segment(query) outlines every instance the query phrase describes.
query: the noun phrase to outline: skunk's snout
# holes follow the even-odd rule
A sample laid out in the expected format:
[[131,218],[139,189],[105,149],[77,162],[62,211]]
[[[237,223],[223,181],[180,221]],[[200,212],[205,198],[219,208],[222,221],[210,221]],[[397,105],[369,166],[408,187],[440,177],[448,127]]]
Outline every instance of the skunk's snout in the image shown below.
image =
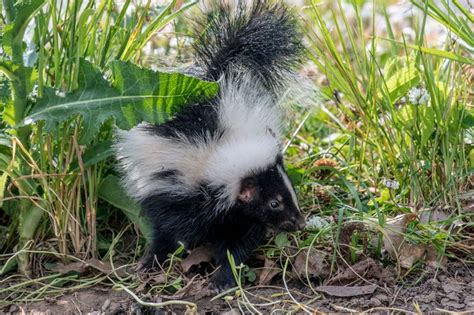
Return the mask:
[[293,224],[295,228],[296,232],[298,230],[303,230],[306,224],[305,220],[304,219],[301,215],[296,216],[298,217],[291,217],[290,220]]
[[298,214],[299,215],[290,217],[290,219],[285,221],[280,224],[279,229],[286,232],[296,232],[296,231],[304,229],[305,225],[305,221],[303,217],[302,216]]

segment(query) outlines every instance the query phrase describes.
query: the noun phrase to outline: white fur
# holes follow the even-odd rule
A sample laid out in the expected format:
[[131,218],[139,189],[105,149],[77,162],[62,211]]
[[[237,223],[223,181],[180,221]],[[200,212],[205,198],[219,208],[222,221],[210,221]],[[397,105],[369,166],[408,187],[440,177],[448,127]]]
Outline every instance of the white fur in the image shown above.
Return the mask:
[[296,194],[289,178],[288,177],[288,176],[281,166],[279,164],[277,168],[285,184],[285,185],[290,193],[295,207],[299,210],[299,206]]
[[[130,195],[140,201],[155,192],[168,193],[179,197],[199,193],[199,184],[205,181],[216,188],[225,187],[219,200],[219,208],[223,210],[231,206],[238,198],[241,180],[251,174],[265,169],[275,163],[276,157],[280,151],[280,119],[277,106],[273,104],[272,97],[259,88],[258,82],[248,75],[221,82],[221,92],[218,113],[219,124],[224,134],[218,138],[199,139],[197,143],[191,143],[184,137],[178,140],[164,138],[143,130],[143,126],[139,126],[129,131],[117,131],[118,140],[116,145],[117,155],[124,174],[124,183]],[[184,175],[179,178],[179,184],[156,176],[159,171],[178,170]]]

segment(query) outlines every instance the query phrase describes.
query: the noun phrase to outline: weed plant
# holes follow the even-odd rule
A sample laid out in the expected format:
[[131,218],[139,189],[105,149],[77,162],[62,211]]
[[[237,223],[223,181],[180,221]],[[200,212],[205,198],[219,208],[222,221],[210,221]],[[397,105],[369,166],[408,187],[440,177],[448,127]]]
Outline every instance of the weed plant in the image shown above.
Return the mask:
[[[322,100],[294,113],[285,149],[291,176],[298,189],[302,207],[308,219],[308,228],[304,232],[277,235],[258,251],[268,265],[274,269],[290,299],[276,299],[273,304],[289,303],[298,309],[312,310],[299,302],[291,287],[295,279],[309,287],[317,298],[314,275],[309,268],[313,259],[320,259],[328,278],[340,269],[371,257],[397,269],[399,278],[418,270],[426,257],[402,271],[403,257],[386,254],[393,248],[400,252],[404,243],[433,250],[439,264],[446,256],[473,264],[472,247],[474,228],[472,221],[474,150],[472,97],[473,93],[474,39],[472,13],[457,1],[412,1],[414,13],[410,21],[415,36],[409,38],[393,25],[385,5],[378,1],[327,2],[312,0],[303,8],[294,9],[301,15],[308,55],[307,72],[321,89]],[[182,17],[197,1],[171,1],[165,6],[156,6],[151,0],[143,1],[82,0],[68,1],[42,0],[13,1],[3,0],[1,17],[0,98],[2,112],[0,143],[0,304],[39,301],[46,295],[54,295],[100,284],[124,290],[140,303],[155,306],[141,300],[136,291],[143,292],[145,283],[149,294],[178,293],[194,283],[179,267],[185,249],[178,249],[158,277],[146,281],[137,277],[131,269],[141,255],[149,230],[137,207],[123,192],[114,168],[112,138],[114,125],[127,130],[143,120],[157,123],[165,121],[190,98],[205,97],[216,93],[218,85],[175,73],[155,71],[140,67],[154,60],[146,53],[152,45],[169,60],[169,40],[157,39],[171,23],[185,33],[189,24]],[[222,295],[234,294],[244,311],[254,312],[264,305],[253,305],[245,285],[256,281],[256,273],[266,268],[233,265],[238,288]],[[427,39],[427,25],[434,22],[446,28],[447,35],[443,45],[435,45]],[[97,272],[84,276],[79,269],[85,264]],[[423,212],[438,215],[438,220],[423,219]],[[195,309],[194,303],[171,301],[165,305],[176,303]],[[175,34],[184,44],[190,40],[183,34]],[[304,267],[302,272],[295,272],[300,264]],[[57,269],[63,264],[70,269]]]

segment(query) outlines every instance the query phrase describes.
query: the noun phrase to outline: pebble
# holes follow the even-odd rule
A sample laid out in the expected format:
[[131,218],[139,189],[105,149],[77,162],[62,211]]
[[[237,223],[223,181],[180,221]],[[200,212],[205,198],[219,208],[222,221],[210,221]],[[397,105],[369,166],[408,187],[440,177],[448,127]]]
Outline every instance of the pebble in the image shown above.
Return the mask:
[[371,298],[369,301],[369,305],[373,307],[377,307],[382,305],[382,302],[378,299],[375,297]]
[[430,293],[424,296],[419,298],[419,300],[425,302],[425,303],[429,303],[436,300],[436,292],[430,292]]
[[452,292],[448,294],[447,297],[448,298],[455,301],[459,301],[459,296],[454,292]]
[[374,297],[383,302],[389,300],[387,295],[383,294],[379,294]]
[[106,299],[101,308],[101,309],[103,312],[108,309],[111,303],[110,299]]
[[456,292],[461,292],[463,288],[462,287],[462,286],[458,284],[453,281],[447,281],[449,282],[444,282],[442,285],[443,290],[447,293]]
[[449,301],[449,302],[445,304],[448,308],[461,309],[463,309],[465,306],[465,304],[458,303],[453,301]]

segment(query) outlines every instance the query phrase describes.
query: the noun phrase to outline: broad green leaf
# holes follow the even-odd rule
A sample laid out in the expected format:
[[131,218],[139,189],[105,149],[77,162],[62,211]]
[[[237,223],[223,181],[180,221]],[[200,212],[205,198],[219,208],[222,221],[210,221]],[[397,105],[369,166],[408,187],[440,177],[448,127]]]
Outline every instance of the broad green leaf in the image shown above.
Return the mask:
[[474,115],[468,112],[466,112],[463,118],[462,123],[462,128],[468,130],[474,128]]
[[211,97],[217,93],[218,85],[214,82],[206,82],[183,74],[159,72],[143,69],[135,65],[118,61],[112,64],[112,85],[88,62],[82,61],[79,71],[78,84],[79,88],[72,92],[62,94],[51,88],[45,88],[43,99],[42,97],[22,124],[30,124],[40,120],[45,120],[45,131],[51,131],[56,127],[57,123],[62,122],[74,115],[79,114],[83,117],[83,128],[80,141],[85,144],[94,137],[105,120],[113,117],[118,127],[122,129],[128,129],[143,121],[147,121],[151,123],[161,123],[167,120],[184,106],[198,99]]
[[144,120],[153,123],[162,123],[175,113],[184,105],[188,104],[201,98],[206,98],[214,96],[218,90],[218,86],[216,82],[210,82],[202,81],[196,78],[179,73],[157,72],[151,70],[143,69],[131,63],[127,62],[116,61],[112,64],[113,78],[114,76],[113,85],[117,90],[121,91],[121,95],[124,99],[122,109],[128,122],[116,123],[120,128],[127,129]]
[[10,23],[4,26],[2,44],[2,45],[5,52],[14,58],[14,60],[18,59],[21,60],[22,56],[12,56],[13,52],[13,46],[20,46],[22,43],[25,30],[29,22],[34,15],[46,2],[46,0],[11,0],[5,8],[9,19],[11,19]]
[[[388,89],[388,93],[392,102],[396,101],[403,96],[407,94],[410,89],[418,84],[420,80],[419,79],[418,71],[413,67],[407,68],[409,67],[404,67],[393,73],[386,81],[386,88]],[[380,94],[379,97],[383,97]]]
[[[38,227],[45,216],[46,212],[44,210],[46,207],[46,203],[44,200],[40,200],[35,204],[31,204],[27,207],[22,207],[23,209],[20,214],[19,221],[19,227],[18,231],[19,235],[19,248],[25,247],[27,243],[33,240]],[[18,254],[17,258],[18,266],[18,270],[23,274],[27,274],[29,270],[30,254],[28,251],[23,251]]]
[[407,56],[393,56],[385,62],[385,64],[383,68],[383,74],[386,79],[388,79],[392,77],[396,74],[396,72],[403,68],[408,68],[411,64],[413,68],[416,61],[414,58]]
[[11,136],[3,132],[0,132],[0,147],[6,147],[10,148],[12,147]]
[[99,197],[104,200],[108,202],[112,205],[122,210],[129,220],[139,227],[141,232],[148,242],[151,240],[151,229],[149,224],[147,220],[140,213],[140,207],[131,199],[127,195],[120,183],[120,179],[117,177],[112,175],[108,175],[103,181],[100,186],[99,191]]
[[8,178],[8,173],[6,172],[2,173],[0,173],[0,207],[2,207],[3,206],[5,189],[6,189],[6,185]]
[[93,165],[110,157],[114,154],[114,151],[112,146],[113,142],[111,140],[107,140],[99,143],[93,146],[86,151],[84,155],[83,160],[84,166],[88,166]]
[[[96,144],[92,146],[86,150],[82,159],[83,166],[86,167],[97,164],[97,163],[105,160],[114,155],[114,150],[112,146],[113,142],[112,140],[107,140]],[[75,161],[71,168],[75,171],[79,171],[79,166],[77,161]]]
[[11,97],[11,93],[10,86],[8,80],[1,80],[0,83],[0,103],[7,103],[10,97]]
[[435,113],[432,107],[425,105],[405,105],[399,110],[397,115],[399,119],[404,125],[407,131],[411,132],[413,136],[418,134],[419,138],[419,144],[422,148],[427,142],[435,129],[436,125]]
[[[15,82],[11,82],[15,87],[17,89],[24,89],[24,96],[28,93],[33,90],[34,83],[35,83],[38,77],[38,74],[36,69],[28,67],[19,66],[15,64],[10,64],[14,75],[18,80]],[[10,95],[10,99],[5,103],[5,108],[2,114],[3,121],[5,121],[8,125],[13,127],[16,125],[17,121],[21,121],[22,117],[22,112],[17,111],[19,110],[15,103],[15,99],[16,95]],[[26,100],[23,100],[26,104],[30,102],[27,98]]]
[[[0,265],[0,276],[2,276],[14,271],[17,269],[17,260],[15,259],[8,259],[4,265]],[[6,235],[6,232],[5,233]]]
[[[387,188],[381,190],[380,197],[374,198],[376,202],[377,201],[380,204],[390,200],[391,197],[390,190]],[[373,201],[371,200],[370,199],[369,203],[373,204]]]
[[283,233],[279,233],[275,238],[275,243],[278,248],[283,248],[291,244],[288,238],[287,234],[282,232]]
[[436,127],[435,122],[436,124],[435,113],[432,107],[423,106],[420,112],[421,124],[420,122],[419,126],[421,133],[421,147],[424,147],[426,143],[427,143],[434,131]]

